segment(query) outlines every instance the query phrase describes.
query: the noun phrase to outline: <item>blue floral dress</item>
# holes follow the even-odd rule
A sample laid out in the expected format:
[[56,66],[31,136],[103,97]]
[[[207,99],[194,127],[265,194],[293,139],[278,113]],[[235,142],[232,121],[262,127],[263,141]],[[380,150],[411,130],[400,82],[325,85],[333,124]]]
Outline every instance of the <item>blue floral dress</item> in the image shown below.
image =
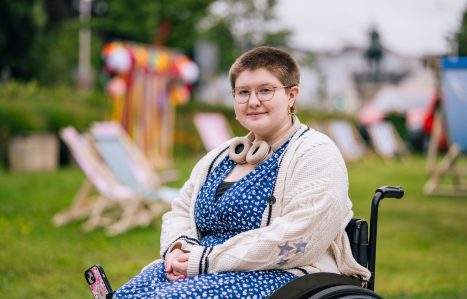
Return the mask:
[[[288,140],[271,158],[261,164],[231,187],[216,201],[215,197],[216,191],[223,180],[236,164],[228,156],[219,163],[206,180],[198,195],[195,207],[195,219],[198,227],[202,233],[201,246],[210,247],[218,245],[242,232],[254,229],[260,228],[262,216],[267,204],[266,199],[271,193],[278,169],[279,158],[287,146],[289,142]],[[123,286],[115,293],[113,298],[219,298],[245,298],[254,299],[267,298],[275,291],[296,277],[292,274],[281,270],[274,270],[243,272],[210,273],[186,278],[171,282],[167,279],[163,263],[159,263],[143,271]]]

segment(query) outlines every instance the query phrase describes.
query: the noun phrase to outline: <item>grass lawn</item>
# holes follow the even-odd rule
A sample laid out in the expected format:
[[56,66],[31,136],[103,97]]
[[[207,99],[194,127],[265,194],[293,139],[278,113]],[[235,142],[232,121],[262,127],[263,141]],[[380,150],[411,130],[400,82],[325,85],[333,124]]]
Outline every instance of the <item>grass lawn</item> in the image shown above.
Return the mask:
[[[65,168],[53,173],[29,174],[11,174],[0,169],[0,298],[93,298],[83,276],[85,270],[98,262],[104,267],[115,290],[139,272],[141,268],[159,256],[160,219],[152,226],[142,229],[137,229],[115,237],[106,237],[100,229],[85,234],[77,223],[58,228],[52,227],[51,218],[55,213],[68,206],[85,177],[78,168]],[[376,188],[385,185],[401,185],[407,193],[403,199],[384,199],[380,206],[376,280],[376,291],[387,298],[467,298],[467,198],[433,197],[424,197],[421,190],[427,177],[424,172],[425,158],[414,156],[405,165],[396,160],[388,165],[376,157],[368,157],[365,161],[349,164],[350,196],[354,204],[355,217],[369,220],[370,202]],[[178,158],[175,167],[183,173],[183,179],[171,185],[181,187],[197,159]]]

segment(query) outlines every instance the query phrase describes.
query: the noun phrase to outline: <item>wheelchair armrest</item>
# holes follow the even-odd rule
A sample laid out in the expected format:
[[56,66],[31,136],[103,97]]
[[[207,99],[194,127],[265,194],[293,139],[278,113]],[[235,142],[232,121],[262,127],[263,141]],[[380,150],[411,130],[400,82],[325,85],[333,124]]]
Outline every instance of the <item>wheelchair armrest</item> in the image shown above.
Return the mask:
[[322,272],[320,273],[309,274],[295,279],[280,288],[269,297],[269,299],[305,299],[325,289],[336,286],[343,285],[352,285],[360,287],[362,286],[362,281],[344,275]]
[[368,259],[368,249],[369,245],[368,236],[368,225],[365,220],[357,219],[352,219],[348,224],[345,230],[348,236],[350,243],[350,247],[354,258],[362,267],[367,267]]

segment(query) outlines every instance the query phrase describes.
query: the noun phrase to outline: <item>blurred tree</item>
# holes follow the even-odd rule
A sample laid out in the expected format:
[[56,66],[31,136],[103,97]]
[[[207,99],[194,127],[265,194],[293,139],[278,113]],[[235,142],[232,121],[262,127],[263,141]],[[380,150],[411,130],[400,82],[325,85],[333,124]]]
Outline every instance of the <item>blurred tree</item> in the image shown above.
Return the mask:
[[215,0],[161,0],[157,1],[151,0],[105,0],[101,2],[108,4],[108,13],[101,17],[92,19],[92,29],[97,30],[108,40],[117,38],[145,43],[158,44],[183,49],[192,49],[195,40],[197,35],[196,29],[196,25],[201,19],[207,15],[207,7]]
[[13,77],[17,77],[27,79],[31,79],[37,71],[38,64],[32,57],[32,47],[37,41],[47,22],[47,15],[44,9],[42,0],[2,0],[0,4],[0,70],[2,73],[2,77],[7,77],[9,72]]
[[[213,41],[219,45],[220,66],[218,71],[227,71],[235,59],[243,52],[257,46],[266,45],[286,47],[286,40],[291,32],[280,29],[274,23],[274,8],[276,0],[94,0],[92,9],[93,15],[91,22],[92,34],[92,64],[94,69],[100,69],[102,63],[100,59],[100,50],[105,42],[117,39],[130,40],[143,43],[163,45],[184,50],[187,55],[191,56],[195,41],[201,37]],[[79,0],[0,0],[0,71],[10,70],[14,79],[35,79],[44,84],[71,84],[73,71],[78,67],[78,33],[79,29],[78,14]]]
[[467,56],[467,8],[466,10],[463,14],[463,16],[459,32],[456,35],[457,38],[458,56]]
[[277,0],[217,0],[209,6],[209,14],[198,22],[197,27],[202,36],[215,42],[220,46],[219,71],[228,71],[233,62],[244,52],[258,46],[267,45],[287,49],[287,40],[292,33],[288,30],[281,29],[275,22],[275,17],[274,10]]

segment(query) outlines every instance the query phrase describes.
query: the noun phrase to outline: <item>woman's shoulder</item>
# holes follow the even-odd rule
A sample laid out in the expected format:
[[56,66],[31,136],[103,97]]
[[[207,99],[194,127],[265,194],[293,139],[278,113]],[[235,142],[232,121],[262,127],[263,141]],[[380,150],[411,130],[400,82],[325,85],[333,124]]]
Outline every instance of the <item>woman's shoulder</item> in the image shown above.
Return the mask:
[[303,125],[298,132],[297,131],[298,135],[295,141],[298,141],[297,146],[304,150],[318,146],[323,145],[322,148],[331,147],[335,147],[334,142],[326,135],[316,130],[305,125]]
[[200,159],[200,160],[195,167],[200,167],[205,166],[216,162],[217,161],[221,161],[228,153],[228,149],[231,143],[238,137],[235,137],[223,143],[219,146],[215,148],[210,151]]
[[296,179],[305,184],[310,181],[310,177],[303,173],[314,174],[311,176],[319,180],[323,180],[331,178],[337,173],[339,176],[346,175],[346,168],[345,163],[339,150],[332,140],[326,135],[310,128],[293,144],[293,146],[284,158],[284,165],[286,165],[284,171],[288,172],[291,178],[296,177]]
[[329,162],[333,160],[342,163],[343,161],[341,153],[333,141],[326,135],[316,130],[303,125],[302,127],[298,132],[299,134],[292,144],[291,153],[289,159],[290,162],[297,160],[304,163],[315,163],[317,159],[323,162],[323,159]]

